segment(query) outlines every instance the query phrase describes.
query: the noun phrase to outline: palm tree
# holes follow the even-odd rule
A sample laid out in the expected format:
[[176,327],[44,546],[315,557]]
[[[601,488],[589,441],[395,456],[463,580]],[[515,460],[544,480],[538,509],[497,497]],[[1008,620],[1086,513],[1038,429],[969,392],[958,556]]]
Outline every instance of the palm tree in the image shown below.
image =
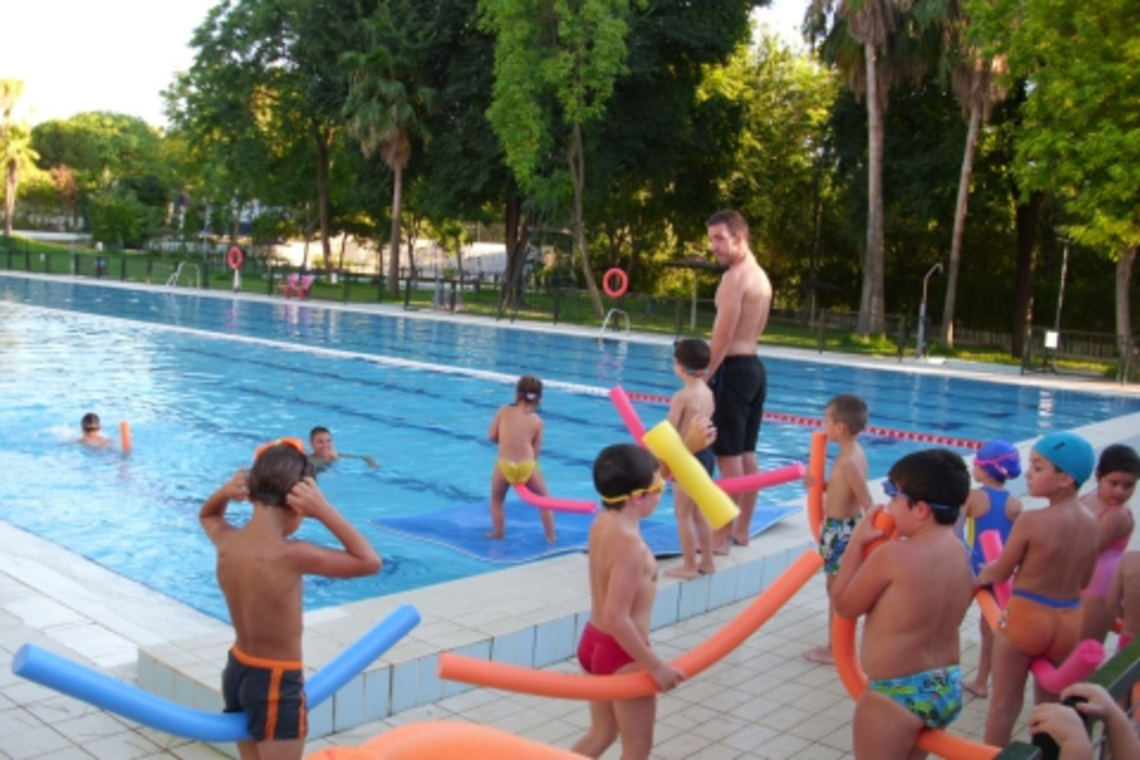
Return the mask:
[[378,154],[394,175],[387,285],[389,293],[394,295],[399,293],[399,268],[400,230],[404,172],[412,155],[412,137],[417,136],[426,141],[429,137],[424,126],[426,116],[434,101],[435,91],[416,82],[409,62],[401,58],[396,50],[386,44],[377,44],[368,53],[348,52],[341,59],[351,72],[349,93],[344,109],[349,133],[358,140],[365,158]]
[[23,94],[24,81],[13,79],[0,80],[0,165],[3,169],[5,180],[4,210],[5,214],[4,235],[11,238],[13,227],[13,217],[21,169],[35,162],[40,156],[31,148],[31,132],[27,124],[15,122],[13,118],[16,103]]

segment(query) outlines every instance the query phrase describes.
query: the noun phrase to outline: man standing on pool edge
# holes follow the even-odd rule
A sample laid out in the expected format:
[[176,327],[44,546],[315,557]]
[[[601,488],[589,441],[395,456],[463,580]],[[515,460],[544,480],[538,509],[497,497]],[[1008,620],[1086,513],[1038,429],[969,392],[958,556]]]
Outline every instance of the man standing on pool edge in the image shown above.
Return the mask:
[[[766,326],[772,298],[772,288],[768,277],[751,252],[748,223],[737,210],[722,210],[713,214],[706,223],[710,245],[717,261],[725,270],[715,296],[716,316],[710,345],[709,384],[717,399],[713,421],[717,431],[714,451],[721,477],[735,477],[758,472],[756,447],[767,389],[766,370],[757,353],[757,343]],[[735,496],[741,514],[733,522],[717,531],[714,540],[714,554],[728,554],[732,544],[747,545],[757,493],[753,491]]]

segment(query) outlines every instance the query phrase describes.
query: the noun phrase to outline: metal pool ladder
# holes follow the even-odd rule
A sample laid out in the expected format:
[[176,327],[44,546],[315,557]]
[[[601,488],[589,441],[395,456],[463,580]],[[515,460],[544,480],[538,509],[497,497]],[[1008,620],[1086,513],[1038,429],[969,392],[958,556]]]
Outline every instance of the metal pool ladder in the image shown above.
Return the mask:
[[[631,328],[628,314],[624,311],[616,308],[611,308],[605,317],[600,331],[604,335],[611,324],[612,319],[614,332],[619,331],[629,334]],[[624,322],[624,328],[621,326]]]
[[188,266],[194,269],[194,288],[200,288],[200,271],[198,265],[190,262],[180,261],[171,275],[166,282],[166,286],[177,286],[184,266]]

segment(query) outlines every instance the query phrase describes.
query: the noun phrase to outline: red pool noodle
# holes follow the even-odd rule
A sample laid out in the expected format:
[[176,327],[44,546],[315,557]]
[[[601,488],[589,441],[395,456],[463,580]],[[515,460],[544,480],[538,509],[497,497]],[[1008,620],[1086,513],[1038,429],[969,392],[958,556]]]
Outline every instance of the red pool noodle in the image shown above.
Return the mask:
[[[1060,666],[1055,666],[1044,657],[1038,657],[1032,660],[1030,669],[1041,686],[1055,695],[1071,684],[1087,679],[1105,659],[1105,650],[1100,642],[1091,639],[1081,641],[1076,648]],[[999,531],[994,530],[986,530],[979,537],[986,562],[993,562],[1000,556],[1003,546]],[[1008,579],[1000,584],[994,584],[994,595],[1001,610],[1007,605],[1012,592],[1012,581]],[[996,629],[995,622],[986,617],[992,628]]]
[[120,442],[122,450],[125,453],[129,452],[132,445],[130,427],[127,420],[122,420],[119,425],[120,429]]
[[[446,652],[439,656],[438,672],[441,678],[531,695],[572,699],[608,701],[641,697],[658,692],[657,685],[646,671],[609,676],[594,676],[553,672],[497,663]],[[813,549],[806,551],[748,606],[711,637],[671,663],[691,678],[705,670],[741,644],[778,611],[823,565],[819,553]]]
[[[855,651],[856,620],[844,618],[837,614],[833,614],[831,624],[831,639],[836,668],[843,684],[853,699],[858,701],[867,685],[867,679]],[[974,742],[951,734],[943,730],[924,729],[918,735],[916,743],[918,747],[939,757],[950,758],[957,760],[991,760],[1001,752],[1001,748]],[[890,534],[893,530],[893,520],[883,511],[876,514],[874,525]],[[878,539],[867,546],[865,556],[869,554],[886,540]]]
[[524,484],[515,484],[514,489],[525,502],[537,508],[553,511],[594,514],[598,508],[597,502],[589,500],[575,500],[556,498],[540,495],[532,491]]
[[779,468],[752,474],[714,480],[717,486],[730,495],[745,492],[756,491],[766,488],[802,479],[805,468],[802,463],[796,462]]
[[609,396],[630,433],[640,446],[646,431],[639,417],[633,407],[629,397],[625,390],[620,385],[612,388],[609,392]]

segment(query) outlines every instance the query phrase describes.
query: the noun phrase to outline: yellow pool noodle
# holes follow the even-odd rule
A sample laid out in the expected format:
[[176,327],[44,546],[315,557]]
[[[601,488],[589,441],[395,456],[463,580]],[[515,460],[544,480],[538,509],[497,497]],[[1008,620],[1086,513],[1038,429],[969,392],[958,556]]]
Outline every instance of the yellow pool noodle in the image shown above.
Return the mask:
[[695,502],[714,530],[724,527],[741,513],[732,499],[715,484],[701,463],[688,451],[676,430],[666,419],[644,434],[643,442],[656,456],[668,466],[676,482]]

